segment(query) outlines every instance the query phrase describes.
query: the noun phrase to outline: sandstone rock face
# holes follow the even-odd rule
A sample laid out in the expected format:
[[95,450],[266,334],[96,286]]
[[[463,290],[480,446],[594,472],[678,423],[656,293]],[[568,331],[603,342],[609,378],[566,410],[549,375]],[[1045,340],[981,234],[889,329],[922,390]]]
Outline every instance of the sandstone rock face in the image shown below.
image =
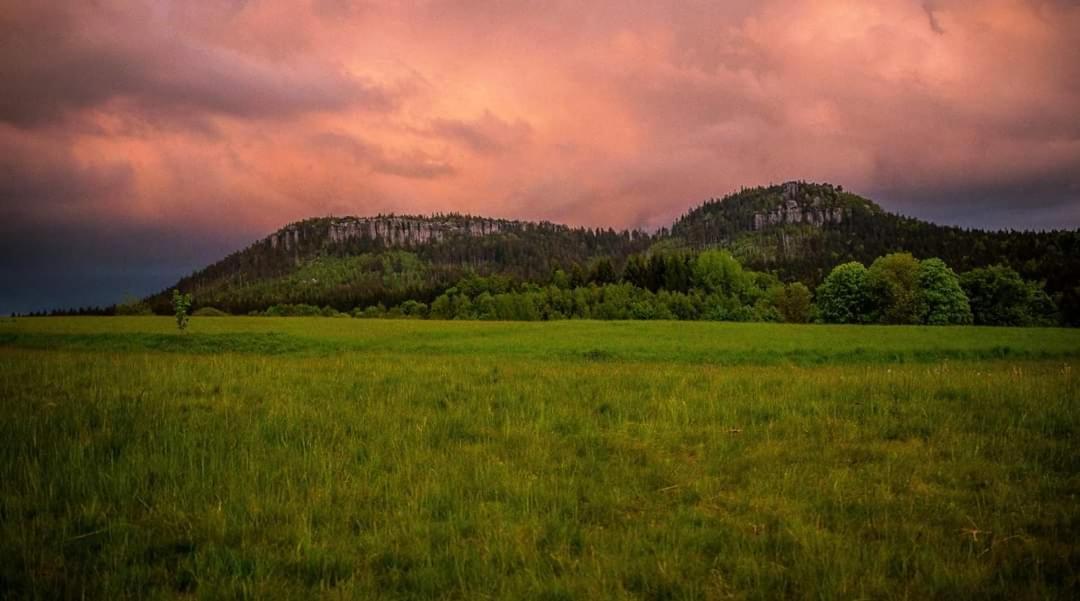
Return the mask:
[[[337,218],[330,221],[327,233],[328,242],[333,244],[361,238],[377,240],[390,247],[414,247],[443,240],[452,236],[464,236],[479,237],[499,233],[506,230],[508,222],[494,219],[479,218],[432,219],[424,218],[379,216],[375,217],[353,217]],[[303,230],[295,225],[289,225],[268,238],[271,248],[289,251],[297,247],[303,235]]]
[[756,231],[784,224],[806,224],[820,227],[827,224],[837,224],[843,222],[845,215],[845,210],[841,207],[825,207],[820,196],[807,197],[801,193],[800,186],[796,181],[784,184],[783,199],[780,205],[770,211],[755,213],[753,217],[753,229]]

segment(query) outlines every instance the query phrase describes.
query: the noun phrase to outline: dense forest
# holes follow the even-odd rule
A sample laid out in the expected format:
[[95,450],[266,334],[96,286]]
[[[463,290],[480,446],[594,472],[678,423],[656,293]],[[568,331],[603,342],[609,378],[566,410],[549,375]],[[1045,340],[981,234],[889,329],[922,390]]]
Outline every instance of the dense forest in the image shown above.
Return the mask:
[[[745,269],[727,250],[709,249],[698,253],[631,255],[620,274],[606,258],[595,262],[588,272],[572,275],[558,269],[548,283],[523,282],[504,276],[468,275],[428,303],[413,298],[389,307],[382,303],[356,307],[348,314],[328,305],[321,307],[307,303],[282,303],[249,314],[257,316],[300,316],[538,321],[567,319],[761,321],[803,323],[811,322],[865,324],[1049,326],[1062,321],[1056,305],[1038,282],[1025,281],[1010,267],[998,265],[958,274],[939,258],[919,260],[909,253],[894,253],[877,258],[868,268],[857,261],[836,266],[814,292],[801,282],[783,283],[774,275]],[[223,315],[215,309],[203,308],[208,316]]]
[[[210,307],[233,314],[264,312],[273,307],[318,307],[317,312],[391,312],[409,302],[427,307],[430,315],[441,315],[436,304],[440,298],[474,298],[461,292],[468,281],[501,281],[490,296],[565,289],[577,295],[702,295],[705,290],[693,283],[693,265],[706,250],[722,249],[759,281],[761,293],[797,282],[816,292],[835,267],[854,261],[866,266],[887,255],[908,252],[916,259],[938,258],[958,275],[992,267],[1013,274],[1054,308],[1034,322],[1045,323],[1049,314],[1059,323],[1080,326],[1080,231],[988,231],[942,226],[889,213],[871,201],[829,184],[791,182],[780,185],[752,188],[703,203],[658,232],[585,228],[449,214],[426,216],[379,215],[375,217],[317,218],[294,223],[140,302],[105,309],[87,308],[75,312],[170,312],[168,291],[175,288],[194,294],[196,308]],[[740,306],[751,308],[727,311],[729,318],[748,318],[757,302],[758,318],[767,318],[758,297]],[[554,310],[540,318],[594,316],[596,312]],[[721,315],[699,303],[696,313],[669,309],[672,315]],[[636,316],[625,310],[603,314]],[[586,304],[600,307],[605,301],[594,299]]]

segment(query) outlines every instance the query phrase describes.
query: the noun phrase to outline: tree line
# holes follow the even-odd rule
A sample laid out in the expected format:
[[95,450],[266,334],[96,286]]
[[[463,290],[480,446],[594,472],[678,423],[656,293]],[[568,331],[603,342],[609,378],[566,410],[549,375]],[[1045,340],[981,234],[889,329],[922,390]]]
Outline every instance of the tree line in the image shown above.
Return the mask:
[[427,303],[413,298],[390,306],[380,303],[357,307],[348,312],[307,304],[278,304],[252,314],[274,316],[334,316],[484,320],[643,319],[848,323],[853,324],[997,325],[1024,326],[1060,324],[1058,308],[1040,283],[1027,281],[1009,266],[997,265],[958,274],[939,258],[919,260],[909,253],[892,253],[878,258],[868,267],[856,261],[837,265],[814,291],[800,282],[783,283],[773,274],[746,269],[726,250],[710,250],[699,253],[632,254],[620,269],[607,257],[595,261],[587,268],[557,269],[545,283],[522,281],[503,275],[468,275]]

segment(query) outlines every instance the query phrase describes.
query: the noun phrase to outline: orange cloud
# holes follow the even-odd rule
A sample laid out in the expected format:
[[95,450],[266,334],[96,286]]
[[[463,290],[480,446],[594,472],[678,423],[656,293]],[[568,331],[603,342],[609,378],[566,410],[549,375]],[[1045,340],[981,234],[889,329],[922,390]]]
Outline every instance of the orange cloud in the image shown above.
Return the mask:
[[1064,1],[796,1],[635,3],[615,2],[310,2],[305,5],[254,0],[216,5],[176,2],[5,3],[0,11],[0,148],[0,209],[26,223],[117,221],[150,228],[181,222],[241,242],[291,220],[329,213],[458,211],[606,226],[662,226],[695,202],[745,186],[797,178],[833,181],[876,196],[887,206],[941,220],[978,225],[1015,223],[1017,207],[1030,207],[1028,226],[1080,226],[1080,66],[1080,6]]

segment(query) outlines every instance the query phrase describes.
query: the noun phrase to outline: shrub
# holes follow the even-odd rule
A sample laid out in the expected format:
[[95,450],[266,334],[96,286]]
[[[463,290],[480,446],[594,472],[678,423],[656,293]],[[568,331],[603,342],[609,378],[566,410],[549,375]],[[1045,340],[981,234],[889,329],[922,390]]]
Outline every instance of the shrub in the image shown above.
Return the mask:
[[190,318],[189,311],[192,301],[192,294],[183,294],[174,288],[172,295],[172,303],[177,324],[178,329],[182,332],[186,329]]
[[300,303],[302,304],[281,304],[273,305],[266,310],[265,315],[272,317],[311,317],[323,315],[323,310],[316,306]]
[[226,317],[230,314],[211,306],[206,307],[202,307],[192,313],[192,316],[199,317]]
[[805,323],[810,320],[812,311],[812,295],[809,289],[800,282],[770,288],[769,300],[783,321],[791,323]]
[[384,316],[386,312],[385,306],[381,304],[366,307],[362,309],[358,307],[353,312],[353,317],[358,318],[363,318],[367,319],[374,318],[379,318]]
[[137,298],[130,295],[126,295],[123,301],[115,306],[114,311],[114,315],[123,316],[150,316],[155,314],[152,309],[148,304]]
[[425,303],[414,300],[407,300],[400,305],[400,310],[403,315],[407,317],[420,318],[426,317],[429,309]]

